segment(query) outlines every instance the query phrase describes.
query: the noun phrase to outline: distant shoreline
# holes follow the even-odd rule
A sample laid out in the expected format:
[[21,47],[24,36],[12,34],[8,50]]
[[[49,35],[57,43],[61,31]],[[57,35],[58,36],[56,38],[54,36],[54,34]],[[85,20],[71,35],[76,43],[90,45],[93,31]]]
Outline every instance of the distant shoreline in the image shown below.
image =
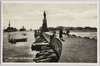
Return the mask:
[[[97,32],[97,30],[71,30],[69,31],[76,32]],[[10,31],[13,32],[26,32],[31,30],[27,30],[25,31]],[[34,31],[33,29],[32,31]],[[56,31],[58,31],[57,29]]]
[[76,32],[97,32],[97,30],[71,30],[69,31]]

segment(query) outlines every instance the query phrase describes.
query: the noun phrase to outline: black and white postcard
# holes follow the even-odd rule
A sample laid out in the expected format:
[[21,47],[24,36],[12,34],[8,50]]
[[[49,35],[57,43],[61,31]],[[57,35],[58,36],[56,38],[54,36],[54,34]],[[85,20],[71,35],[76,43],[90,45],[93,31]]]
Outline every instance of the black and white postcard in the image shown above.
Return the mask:
[[99,3],[97,2],[15,2],[8,2],[2,1],[2,6],[1,10],[2,10],[1,14],[2,18],[1,33],[2,31],[1,37],[2,35],[1,44],[1,52],[2,50],[1,59],[2,63],[30,63],[28,64],[35,63],[63,63],[72,63],[70,64],[79,63],[86,64],[88,63],[93,64],[97,64],[99,59],[98,58],[99,47],[98,42],[99,38],[98,40],[99,33],[98,35],[99,19]]

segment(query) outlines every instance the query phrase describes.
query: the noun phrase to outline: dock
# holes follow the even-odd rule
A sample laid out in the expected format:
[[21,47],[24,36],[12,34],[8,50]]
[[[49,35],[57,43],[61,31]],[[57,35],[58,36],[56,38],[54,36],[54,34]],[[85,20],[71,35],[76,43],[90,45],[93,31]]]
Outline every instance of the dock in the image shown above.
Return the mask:
[[[33,50],[40,51],[40,52],[36,54],[36,56],[33,60],[33,61],[38,62],[58,62],[59,59],[62,51],[62,43],[59,39],[52,35],[51,36],[49,32],[42,32],[44,33],[40,34],[42,36],[37,37],[36,40],[32,45],[31,49]],[[37,42],[38,41],[40,42]]]
[[[52,59],[56,61],[51,61],[53,62],[68,63],[86,63],[84,62],[91,63],[97,63],[97,40],[95,39],[86,38],[74,36],[75,35],[66,36],[68,35],[63,35],[63,37],[64,41],[60,40],[57,33],[56,37],[54,37],[52,36],[54,35],[49,32],[45,32],[43,33],[42,34],[45,39],[46,39],[47,43],[40,43],[42,47],[42,49],[38,51],[40,51],[40,53],[38,53],[36,57],[42,58],[41,61],[42,62],[43,62],[42,59],[48,62],[52,62],[49,60],[51,60],[50,58],[54,57],[52,56],[57,57]],[[37,45],[39,45],[38,43]],[[39,57],[40,56],[42,57]],[[35,60],[36,62],[36,59]]]

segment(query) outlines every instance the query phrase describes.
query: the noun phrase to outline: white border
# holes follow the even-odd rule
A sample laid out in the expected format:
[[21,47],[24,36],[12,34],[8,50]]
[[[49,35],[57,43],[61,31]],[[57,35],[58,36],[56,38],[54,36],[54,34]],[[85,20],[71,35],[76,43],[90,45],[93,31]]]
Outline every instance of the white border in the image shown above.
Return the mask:
[[[54,1],[47,1],[49,2],[45,1],[46,2],[42,1],[1,1],[1,64],[37,64],[35,65],[40,64],[63,64],[63,65],[67,64],[70,65],[68,64],[75,65],[99,65],[99,2],[68,2]],[[33,62],[25,63],[15,63],[17,62],[13,63],[15,62],[10,62],[4,63],[2,62],[3,58],[3,54],[2,56],[3,52],[2,53],[3,49],[3,29],[2,31],[3,27],[2,28],[3,25],[3,3],[97,3],[97,21],[98,19],[97,24],[97,63],[33,63],[35,62],[31,63]]]

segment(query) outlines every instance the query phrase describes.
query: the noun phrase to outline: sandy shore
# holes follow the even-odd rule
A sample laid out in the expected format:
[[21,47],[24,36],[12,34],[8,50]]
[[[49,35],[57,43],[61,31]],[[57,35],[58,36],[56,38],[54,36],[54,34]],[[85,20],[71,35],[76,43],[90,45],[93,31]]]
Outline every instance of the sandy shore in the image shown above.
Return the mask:
[[96,63],[97,61],[97,40],[95,39],[84,38],[80,37],[70,36],[68,37],[67,35],[63,35],[63,37],[65,41],[63,42],[62,40],[62,45],[63,43],[62,48],[62,54],[61,54],[59,62],[61,63],[65,62],[63,63]]

